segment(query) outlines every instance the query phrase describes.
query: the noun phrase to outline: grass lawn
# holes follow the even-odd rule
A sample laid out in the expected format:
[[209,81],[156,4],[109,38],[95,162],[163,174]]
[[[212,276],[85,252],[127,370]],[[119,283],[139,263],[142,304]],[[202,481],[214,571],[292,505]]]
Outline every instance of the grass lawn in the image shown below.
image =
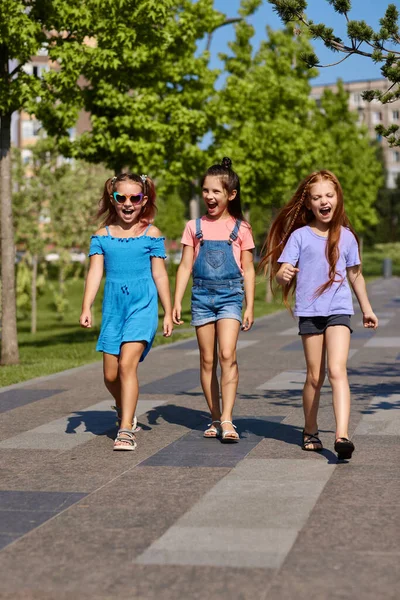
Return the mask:
[[[38,321],[36,334],[31,334],[29,319],[19,321],[18,328],[18,334],[20,354],[20,365],[0,367],[0,387],[24,381],[33,378],[57,372],[101,360],[101,353],[94,351],[101,321],[101,294],[99,293],[93,310],[95,325],[91,330],[83,330],[78,324],[80,313],[83,290],[83,279],[69,281],[68,306],[62,319],[56,312],[50,291],[43,294],[38,300]],[[184,297],[182,317],[185,323],[179,328],[175,328],[172,338],[167,339],[160,335],[156,335],[155,346],[194,336],[194,328],[190,328],[190,289],[188,289]],[[264,301],[266,284],[264,278],[258,278],[256,289],[255,316],[258,317],[282,309],[282,305],[275,303],[267,305]],[[171,288],[174,289],[174,277],[171,277]],[[160,324],[162,319],[162,313],[160,313]]]

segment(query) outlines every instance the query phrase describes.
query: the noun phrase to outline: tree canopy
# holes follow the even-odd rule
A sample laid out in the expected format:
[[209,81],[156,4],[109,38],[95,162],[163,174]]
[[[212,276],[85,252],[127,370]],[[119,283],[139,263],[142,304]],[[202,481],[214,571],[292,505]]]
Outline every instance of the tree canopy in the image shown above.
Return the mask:
[[[207,102],[217,75],[207,68],[208,51],[197,52],[197,43],[225,23],[225,15],[213,9],[213,0],[199,0],[194,3],[188,0],[124,0],[3,0],[0,5],[0,169],[2,260],[2,364],[18,362],[15,302],[15,258],[11,195],[11,114],[24,109],[39,120],[47,134],[56,138],[64,155],[97,163],[101,162],[115,171],[128,167],[138,170],[145,167],[152,176],[164,174],[177,182],[198,168],[201,152],[196,144],[208,130]],[[70,130],[74,127],[80,110],[90,113],[91,129],[78,139],[71,140]],[[39,75],[27,67],[32,57],[40,54],[48,57],[48,63]],[[259,2],[255,0],[243,0],[243,14],[249,14]]]
[[254,31],[247,23],[241,23],[236,26],[236,40],[230,45],[231,53],[223,56],[227,78],[217,96],[215,105],[216,121],[213,132],[214,137],[210,152],[214,159],[225,155],[233,157],[235,170],[240,174],[243,198],[249,207],[254,234],[259,243],[264,237],[274,212],[287,201],[301,179],[312,171],[324,168],[335,172],[342,184],[345,194],[346,208],[359,233],[377,221],[374,204],[379,187],[383,184],[382,167],[377,157],[377,149],[370,141],[368,131],[357,126],[357,116],[348,109],[348,95],[340,83],[337,94],[327,90],[318,104],[311,96],[311,79],[317,75],[316,69],[309,70],[300,57],[312,48],[306,36],[297,36],[292,24],[284,30],[274,31],[267,27],[267,36],[257,51],[253,51],[251,40]]
[[[352,8],[351,0],[326,0],[332,7],[334,11],[343,16],[347,24],[348,43],[336,35],[334,29],[325,23],[316,23],[305,14],[309,3],[305,0],[268,0],[285,24],[295,23],[300,26],[299,33],[306,30],[313,39],[321,40],[333,53],[340,53],[346,55],[332,64],[339,64],[353,55],[360,55],[371,59],[376,63],[382,63],[381,70],[382,76],[389,80],[389,86],[386,92],[378,89],[364,91],[363,96],[367,101],[378,100],[383,103],[392,102],[400,98],[400,51],[396,48],[400,45],[399,10],[393,2],[389,4],[380,21],[380,27],[376,30],[363,20],[357,20],[351,19],[350,12]],[[377,131],[388,139],[389,143],[394,146],[400,146],[399,125],[393,124],[388,127],[377,125]],[[303,60],[311,67],[320,67],[333,65],[321,65],[315,51],[311,50],[303,54]]]
[[[11,191],[10,130],[12,112],[24,110],[41,122],[47,137],[56,140],[58,151],[75,161],[75,165],[40,167],[37,182],[20,182],[20,201],[27,202],[34,217],[31,231],[16,218],[18,230],[33,253],[41,254],[34,239],[43,209],[54,222],[53,233],[59,252],[83,243],[91,211],[92,186],[88,184],[84,195],[80,183],[85,176],[97,184],[98,171],[91,172],[86,164],[103,165],[112,173],[127,168],[154,176],[159,184],[160,226],[175,236],[183,223],[170,223],[170,218],[182,211],[182,191],[188,189],[209,163],[229,154],[241,178],[255,230],[264,235],[272,211],[283,204],[301,177],[317,167],[334,168],[348,193],[349,208],[360,227],[374,220],[372,205],[379,174],[373,167],[374,153],[365,134],[349,116],[343,94],[324,97],[322,111],[310,97],[310,81],[317,71],[308,69],[301,58],[313,52],[308,38],[291,25],[281,32],[268,29],[265,41],[255,50],[252,45],[253,30],[247,19],[259,6],[262,0],[242,0],[238,18],[230,19],[215,9],[213,0],[79,0],[3,0],[0,6],[0,169],[3,307],[2,362],[9,364],[18,360],[15,309],[15,262]],[[226,76],[220,90],[216,84],[218,72],[210,68],[210,43],[219,28],[236,22],[236,36],[223,60]],[[81,110],[90,115],[90,129],[78,137],[71,134]],[[40,54],[45,56],[40,74],[29,68],[31,57]],[[204,148],[203,137],[211,131],[213,138],[209,149]],[[353,181],[342,167],[352,163]],[[361,205],[352,210],[357,198]],[[299,2],[287,0],[294,7]]]

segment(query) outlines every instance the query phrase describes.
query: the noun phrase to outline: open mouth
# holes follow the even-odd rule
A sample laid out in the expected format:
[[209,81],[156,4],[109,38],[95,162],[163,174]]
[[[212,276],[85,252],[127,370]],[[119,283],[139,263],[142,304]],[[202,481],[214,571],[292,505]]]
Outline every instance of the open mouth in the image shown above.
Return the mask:
[[215,202],[209,202],[208,205],[208,209],[212,209],[211,210],[217,207],[217,203]]
[[133,214],[134,210],[132,209],[124,209],[126,208],[122,209],[123,214],[128,215],[128,216]]
[[328,216],[331,212],[331,208],[329,207],[325,207],[327,208],[321,208],[320,211],[319,211],[322,216]]

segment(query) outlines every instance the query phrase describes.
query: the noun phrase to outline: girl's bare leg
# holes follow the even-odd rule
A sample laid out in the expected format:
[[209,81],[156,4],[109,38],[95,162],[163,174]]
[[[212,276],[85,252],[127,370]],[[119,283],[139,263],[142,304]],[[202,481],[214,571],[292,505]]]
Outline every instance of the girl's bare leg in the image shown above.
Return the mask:
[[122,411],[121,428],[126,429],[132,429],[132,423],[136,408],[138,399],[139,391],[137,374],[137,370],[140,358],[146,346],[146,342],[130,342],[122,344],[119,360],[119,374],[121,389],[121,407]]
[[202,388],[210,411],[212,420],[220,420],[221,414],[219,395],[219,386],[217,376],[217,348],[216,323],[209,323],[204,325],[196,327],[196,332],[200,355],[200,376]]
[[[221,386],[222,410],[221,421],[232,421],[232,416],[237,390],[239,380],[239,376],[236,352],[237,343],[240,327],[239,321],[232,319],[221,319],[217,321],[217,332],[219,352],[219,358],[221,369]],[[232,425],[228,423],[222,425],[223,431],[232,431]]]
[[106,387],[113,397],[115,401],[117,408],[120,409],[121,407],[121,385],[119,375],[119,356],[103,353],[103,364],[104,382]]
[[327,351],[328,367],[328,374],[332,389],[333,405],[336,422],[336,433],[335,438],[348,438],[348,430],[350,415],[350,391],[347,374],[347,363],[350,344],[350,330],[345,326],[334,326],[328,327],[325,333]]
[[[311,434],[315,434],[318,430],[317,418],[320,398],[320,393],[325,377],[325,356],[326,352],[325,337],[322,333],[317,335],[301,335],[302,340],[307,369],[306,381],[303,390],[303,406],[305,421],[304,432]],[[307,447],[311,450],[321,447],[318,443],[314,444],[310,443]]]

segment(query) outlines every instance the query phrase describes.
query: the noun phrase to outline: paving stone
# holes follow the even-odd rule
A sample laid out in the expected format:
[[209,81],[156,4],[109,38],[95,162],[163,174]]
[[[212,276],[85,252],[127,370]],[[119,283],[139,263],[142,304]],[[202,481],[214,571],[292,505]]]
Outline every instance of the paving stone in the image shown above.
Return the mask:
[[59,512],[63,510],[82,499],[87,494],[81,493],[49,492],[36,492],[13,490],[0,490],[0,510],[5,511],[17,511],[21,510],[38,511],[48,511]]
[[[322,497],[314,510],[307,524],[307,528],[302,533],[302,540],[305,545],[311,544],[316,535],[322,521],[329,535],[320,536],[319,547],[321,553],[326,551],[339,552],[344,547],[350,547],[353,552],[362,552],[368,549],[375,553],[398,553],[400,559],[399,539],[400,535],[400,508],[396,502],[388,505],[365,502],[346,502],[346,499],[336,504],[332,502],[326,503]],[[344,510],[346,514],[346,522],[342,518]],[[348,528],[348,521],[352,524],[352,528]],[[384,522],[386,527],[381,527]]]
[[[276,568],[280,565],[282,555],[286,555],[293,543],[297,535],[297,530],[263,528],[258,531],[251,529],[241,528],[237,530],[227,527],[183,527],[177,526],[165,534],[139,557],[134,561],[140,564],[170,564],[223,566],[255,568],[259,567]],[[266,538],[269,542],[268,547],[275,548],[272,552],[266,549]]]
[[365,346],[367,348],[400,348],[400,337],[385,337],[375,336],[366,343]]
[[370,465],[382,464],[384,468],[388,464],[400,464],[400,445],[397,438],[394,436],[363,435],[353,438],[356,445],[357,450],[352,459],[356,465]]
[[[0,550],[1,550],[7,546],[20,537],[20,535],[18,534],[14,534],[0,533]],[[0,598],[1,596],[1,591],[0,593]]]
[[55,513],[52,511],[39,511],[17,510],[13,511],[0,509],[0,533],[4,534],[9,533],[15,535],[22,535],[34,529],[48,520],[53,517]]
[[[319,426],[325,449],[321,454],[303,452],[300,447],[303,422],[301,391],[304,379],[292,381],[296,389],[285,389],[285,372],[304,372],[304,359],[295,324],[286,311],[257,321],[250,335],[239,336],[240,383],[233,417],[241,436],[240,444],[228,446],[201,436],[210,419],[199,381],[197,343],[194,338],[167,348],[155,348],[140,366],[141,392],[137,451],[130,453],[113,453],[114,417],[108,393],[103,386],[101,363],[4,390],[8,392],[43,390],[39,399],[3,413],[0,425],[0,440],[6,442],[26,433],[35,437],[81,438],[79,445],[44,450],[0,447],[0,478],[3,492],[14,494],[49,491],[87,493],[86,497],[55,514],[50,503],[33,501],[33,496],[20,497],[21,526],[33,513],[38,519],[27,535],[15,540],[12,534],[0,534],[0,568],[2,575],[0,597],[27,600],[69,600],[74,596],[103,600],[118,596],[143,600],[187,598],[307,599],[312,595],[322,598],[389,598],[398,588],[398,506],[400,449],[396,422],[399,367],[397,346],[369,347],[370,342],[384,335],[359,328],[361,313],[357,308],[349,369],[352,398],[350,434],[357,445],[352,461],[339,463],[333,449],[335,431],[331,391],[327,383],[320,397]],[[392,339],[400,335],[399,280],[394,278],[373,284],[384,294],[374,297],[373,306],[381,321],[388,318]],[[383,435],[357,434],[362,426],[385,422]],[[146,461],[163,454],[168,458],[165,465],[146,466]],[[271,381],[280,384],[274,389],[255,389]],[[148,564],[138,564],[139,557],[148,557]],[[53,506],[64,506],[60,495]],[[54,396],[45,396],[52,390],[63,390]],[[48,512],[52,517],[36,527]],[[99,412],[94,406],[105,402]]]
[[30,388],[13,390],[2,392],[0,387],[0,414],[14,409],[55,395],[62,392],[62,389],[28,389]]
[[333,600],[353,600],[357,598],[364,600],[374,600],[378,597],[393,600],[398,599],[398,591],[399,579],[397,566],[399,558],[398,554],[367,552],[343,552],[343,548],[336,552],[320,552],[318,548],[311,548],[305,556],[301,538],[297,549],[293,550],[281,571],[268,590],[267,600],[309,600],[311,588],[315,597]]
[[[135,587],[135,594],[137,598],[145,598],[151,600],[175,600],[179,598],[187,598],[191,600],[201,600],[205,598],[212,600],[230,600],[234,598],[238,600],[252,600],[263,597],[268,586],[273,577],[274,571],[270,569],[258,569],[232,568],[217,566],[196,566],[146,565],[135,564],[135,571],[138,575],[138,583]],[[127,577],[123,576],[123,583],[127,584]],[[115,589],[118,590],[118,582]],[[195,582],[199,582],[196,586]]]
[[376,333],[372,330],[361,328],[360,329],[354,330],[351,337],[352,340],[363,340],[367,339],[368,340],[374,336],[375,334]]
[[[244,349],[259,343],[259,340],[239,340],[237,344],[237,351]],[[187,355],[192,356],[198,356],[200,355],[198,347],[197,349],[191,350],[187,352]]]
[[286,345],[281,348],[281,351],[290,352],[298,352],[303,351],[303,347],[302,343],[300,339],[298,339]]
[[[76,411],[71,415],[50,422],[33,429],[9,438],[0,442],[0,448],[11,449],[15,448],[51,450],[68,450],[85,443],[98,436],[115,429],[115,411],[111,409],[109,401],[106,400],[80,411]],[[137,415],[150,410],[155,406],[159,405],[160,401],[138,401]]]
[[231,477],[250,481],[253,480],[261,481],[270,480],[275,482],[286,481],[300,482],[308,479],[316,481],[319,478],[325,482],[332,474],[333,470],[333,466],[321,461],[313,461],[306,464],[302,461],[287,459],[273,459],[269,460],[253,459],[248,459],[239,464],[237,468],[231,473]]
[[159,394],[163,395],[168,394],[175,394],[181,392],[185,392],[197,388],[199,385],[199,371],[197,367],[196,369],[187,369],[145,385],[141,386],[141,393],[148,394]]

